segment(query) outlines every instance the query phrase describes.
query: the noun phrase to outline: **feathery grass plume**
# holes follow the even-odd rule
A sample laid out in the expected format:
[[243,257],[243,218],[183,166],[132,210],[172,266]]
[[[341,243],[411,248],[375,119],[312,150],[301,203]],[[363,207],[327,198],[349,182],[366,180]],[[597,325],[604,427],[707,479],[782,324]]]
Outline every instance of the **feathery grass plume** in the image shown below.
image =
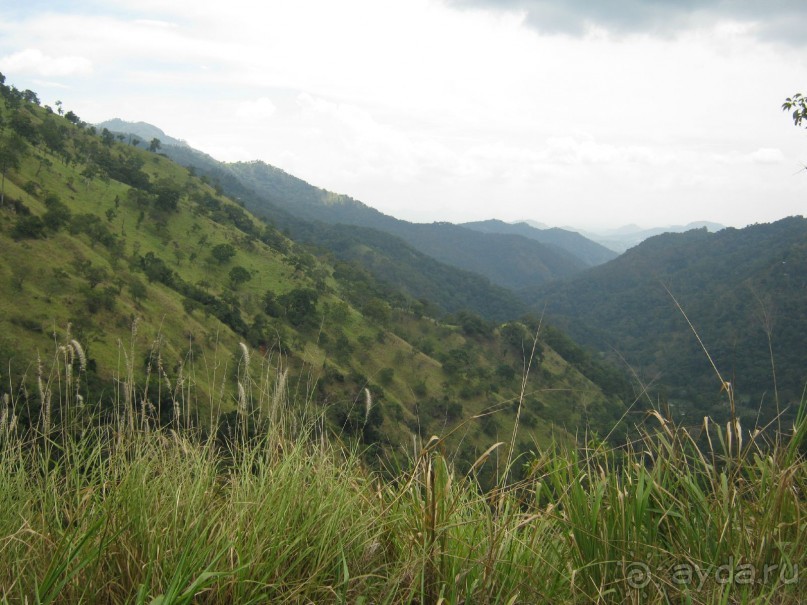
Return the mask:
[[75,339],[71,339],[70,344],[73,350],[79,361],[80,370],[85,371],[87,366],[87,363],[85,353],[82,347],[79,342]]
[[69,388],[72,383],[72,366],[75,353],[70,345],[60,345],[57,350],[57,355],[62,355],[64,359],[65,378],[68,386],[68,391],[69,393]]
[[163,379],[167,389],[168,389],[169,393],[173,390],[173,386],[167,373],[164,368],[162,358],[161,351],[158,352],[157,361],[158,375]]
[[285,402],[285,395],[288,372],[288,369],[284,369],[278,373],[278,375],[272,395],[272,412],[273,416],[278,411],[281,404]]
[[372,397],[369,388],[365,387],[364,391],[365,397],[365,415],[364,424],[368,423],[370,413],[373,405]]
[[239,342],[239,346],[242,352],[242,357],[245,367],[245,371],[249,371],[248,370],[250,363],[250,355],[249,350],[246,344],[242,342]]
[[37,352],[37,387],[41,406],[42,428],[44,434],[47,435],[50,433],[51,423],[51,391],[49,385],[45,385],[42,378],[43,374],[42,361],[40,356]]
[[[7,424],[11,424],[10,423],[9,415],[10,416],[8,393],[4,393],[2,398],[3,404],[2,408],[0,411],[0,435],[5,435],[7,432]],[[13,415],[12,411],[11,415]]]
[[238,413],[245,416],[247,413],[247,406],[246,393],[244,388],[240,380],[237,384],[238,392]]

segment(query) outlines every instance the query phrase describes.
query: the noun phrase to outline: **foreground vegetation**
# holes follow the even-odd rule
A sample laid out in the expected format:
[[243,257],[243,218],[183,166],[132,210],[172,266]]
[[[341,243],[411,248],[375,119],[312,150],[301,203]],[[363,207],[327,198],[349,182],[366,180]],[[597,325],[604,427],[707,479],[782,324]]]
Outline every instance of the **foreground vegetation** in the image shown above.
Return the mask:
[[[511,443],[494,443],[466,475],[457,473],[443,439],[415,442],[407,464],[382,473],[368,469],[357,449],[329,431],[317,407],[291,395],[280,357],[251,372],[247,347],[238,372],[239,406],[232,423],[208,432],[191,426],[181,390],[175,390],[173,419],[159,426],[157,412],[125,392],[127,379],[105,410],[80,398],[83,358],[81,345],[73,340],[57,348],[55,367],[37,379],[42,408],[23,428],[18,402],[7,393],[0,402],[0,594],[3,603],[489,603],[585,602],[626,603],[798,603],[807,548],[807,475],[805,471],[805,405],[794,425],[765,440],[734,425],[721,427],[707,421],[698,435],[678,427],[652,411],[641,438],[616,450],[593,441],[580,448],[557,446],[511,460]],[[493,490],[481,490],[476,475],[489,465],[505,469]],[[368,418],[373,404],[368,397],[361,410]]]

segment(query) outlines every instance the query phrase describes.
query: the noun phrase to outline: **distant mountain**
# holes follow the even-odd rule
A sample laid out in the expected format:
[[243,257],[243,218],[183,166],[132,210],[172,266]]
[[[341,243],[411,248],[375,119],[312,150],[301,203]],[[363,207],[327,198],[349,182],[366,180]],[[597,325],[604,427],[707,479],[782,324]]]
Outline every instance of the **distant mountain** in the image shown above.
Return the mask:
[[525,223],[534,228],[539,229],[547,229],[551,227],[544,223],[528,219],[523,219],[525,220],[513,221],[513,224],[520,223]]
[[544,310],[576,339],[608,353],[616,352],[681,409],[697,414],[695,421],[707,413],[724,416],[727,409],[714,371],[691,330],[665,287],[678,299],[725,379],[731,382],[739,404],[749,416],[761,411],[763,418],[772,418],[776,390],[783,406],[799,404],[807,378],[807,222],[803,217],[792,217],[769,224],[760,224],[741,229],[727,228],[712,234],[705,227],[679,234],[669,233],[649,238],[616,259],[565,281],[522,292],[525,298]]
[[[280,169],[259,161],[228,163],[218,162],[209,156],[186,146],[164,145],[162,151],[181,164],[194,167],[219,181],[224,190],[232,195],[241,196],[246,207],[257,214],[285,223],[291,229],[290,216],[320,223],[351,225],[379,230],[398,237],[412,246],[419,252],[454,267],[484,276],[494,284],[503,288],[516,289],[537,285],[575,274],[589,265],[564,249],[544,244],[534,239],[507,233],[485,233],[448,223],[417,224],[397,219],[382,213],[349,196],[335,193],[316,187]],[[286,213],[282,219],[278,211]]]
[[185,145],[177,146],[167,144],[160,150],[181,165],[193,167],[194,172],[212,182],[257,215],[270,221],[297,241],[326,249],[342,260],[358,263],[377,278],[406,295],[437,305],[442,312],[454,313],[466,308],[486,318],[501,321],[521,316],[527,307],[509,290],[491,283],[487,278],[438,261],[400,238],[383,231],[342,224],[333,224],[298,216],[274,203],[287,197],[300,201],[299,191],[306,191],[314,200],[303,197],[301,207],[308,200],[315,208],[321,204],[338,203],[350,205],[348,196],[339,196],[311,186],[279,169],[263,165],[277,177],[269,180],[270,185],[259,192],[233,169],[234,165],[221,162],[202,152]]
[[681,225],[676,225],[644,229],[634,224],[626,225],[616,229],[593,232],[569,228],[617,253],[621,253],[651,237],[665,233],[681,233],[695,229],[705,228],[711,232],[716,232],[725,228],[723,224],[705,221],[699,221]]
[[98,130],[105,128],[114,133],[131,134],[135,135],[147,145],[152,139],[157,138],[163,145],[188,146],[185,141],[171,137],[158,127],[144,122],[128,122],[117,118],[115,118],[95,125]]
[[557,228],[537,228],[525,222],[515,223],[508,223],[495,219],[490,220],[464,223],[461,226],[482,232],[520,235],[563,250],[571,254],[580,260],[587,266],[595,266],[616,258],[617,254],[612,250],[585,237],[578,232]]
[[274,204],[299,217],[335,224],[348,224],[377,229],[396,235],[422,252],[442,262],[485,276],[497,285],[512,289],[536,285],[574,274],[584,269],[587,265],[567,251],[519,235],[499,233],[484,233],[449,223],[420,224],[407,222],[384,214],[346,195],[336,194],[313,186],[274,167],[257,161],[235,163],[226,165],[242,182]]

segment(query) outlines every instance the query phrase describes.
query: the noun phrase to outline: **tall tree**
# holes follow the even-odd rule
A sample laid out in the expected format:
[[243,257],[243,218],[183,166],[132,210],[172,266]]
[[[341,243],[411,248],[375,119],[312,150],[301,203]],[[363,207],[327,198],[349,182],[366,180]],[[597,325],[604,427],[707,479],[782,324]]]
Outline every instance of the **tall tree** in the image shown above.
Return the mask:
[[41,103],[36,93],[28,89],[23,91],[23,97],[25,101],[38,105]]
[[4,205],[5,195],[5,185],[6,175],[9,170],[16,170],[20,167],[21,154],[25,144],[19,135],[15,133],[9,133],[0,137],[0,170],[2,180],[0,184],[0,206]]

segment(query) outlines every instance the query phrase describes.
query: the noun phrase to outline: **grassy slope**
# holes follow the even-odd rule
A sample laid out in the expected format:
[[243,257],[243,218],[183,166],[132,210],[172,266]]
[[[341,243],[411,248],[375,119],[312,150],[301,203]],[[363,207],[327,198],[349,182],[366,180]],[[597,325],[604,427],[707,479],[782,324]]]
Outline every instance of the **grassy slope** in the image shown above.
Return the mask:
[[[120,397],[122,385],[131,369],[139,386],[150,380],[150,398],[162,403],[189,397],[200,417],[236,408],[236,375],[243,360],[238,344],[247,339],[202,310],[186,310],[176,289],[146,279],[136,260],[152,253],[167,263],[186,284],[204,283],[205,290],[221,299],[233,294],[247,325],[260,316],[268,323],[263,332],[280,336],[269,344],[268,354],[281,347],[291,371],[290,380],[306,399],[329,408],[332,420],[350,433],[395,444],[409,443],[411,432],[444,433],[464,421],[454,446],[462,439],[466,462],[512,428],[522,369],[521,348],[504,344],[498,330],[470,338],[459,330],[387,305],[387,318],[371,321],[342,297],[355,285],[333,278],[333,268],[279,235],[284,253],[201,210],[198,199],[213,199],[225,206],[233,203],[171,161],[159,155],[114,143],[113,154],[139,157],[152,184],[165,179],[183,188],[177,211],[161,215],[143,214],[131,197],[131,188],[113,179],[81,176],[91,162],[86,150],[99,143],[97,137],[68,125],[68,160],[41,145],[29,146],[19,170],[8,174],[6,197],[22,202],[35,216],[45,214],[45,196],[55,194],[76,215],[96,215],[122,245],[118,258],[85,234],[72,234],[67,226],[42,238],[15,240],[9,236],[19,217],[8,208],[0,209],[0,238],[4,251],[0,280],[7,286],[0,290],[1,353],[12,360],[12,376],[4,375],[4,390],[26,387],[34,406],[38,399],[31,386],[37,373],[36,357],[47,359],[69,333],[82,343],[97,370],[84,383],[96,380],[106,391],[87,393],[96,400]],[[545,364],[532,373],[527,389],[527,419],[519,439],[524,450],[554,439],[565,440],[586,419],[589,409],[607,409],[609,423],[618,418],[622,405],[545,347]],[[279,297],[297,287],[321,290],[314,321],[302,327],[263,315],[261,299],[267,290]],[[380,425],[374,434],[364,432],[365,387],[370,387]],[[87,294],[107,288],[113,292],[114,308],[88,311]],[[79,260],[106,271],[103,279],[91,289],[76,267]],[[460,349],[469,361],[458,373],[448,377],[440,361]],[[213,246],[229,242],[238,250],[234,260],[223,264],[210,259]],[[233,291],[226,275],[235,264],[247,268],[254,277]],[[133,300],[129,284],[140,281],[147,291],[141,301]],[[516,376],[501,378],[495,373],[503,362],[514,368]],[[40,108],[23,108],[36,124],[46,118]],[[333,348],[342,336],[347,344],[347,355]],[[428,355],[412,345],[428,342]],[[487,410],[498,410],[495,414],[471,420]],[[21,373],[27,373],[27,382],[19,383]],[[268,352],[252,350],[252,357]],[[131,325],[138,318],[135,336]]]
[[462,270],[439,261],[387,231],[357,226],[357,222],[345,220],[343,224],[307,220],[309,213],[302,212],[300,217],[285,209],[291,206],[298,210],[307,206],[292,202],[301,191],[321,193],[314,197],[314,207],[338,203],[340,208],[349,207],[344,198],[312,187],[279,170],[266,166],[269,174],[278,178],[269,184],[244,180],[231,166],[186,146],[165,145],[167,155],[184,166],[193,166],[197,172],[220,184],[221,188],[259,216],[269,220],[297,241],[332,251],[338,258],[360,264],[376,277],[417,299],[425,299],[449,313],[469,309],[491,320],[503,321],[523,314],[526,307],[511,291],[495,285],[481,275]]
[[[390,480],[368,471],[356,454],[320,437],[317,420],[299,423],[289,410],[264,423],[261,437],[251,442],[237,439],[227,449],[191,430],[168,430],[121,422],[107,431],[93,429],[92,417],[17,434],[7,401],[0,400],[0,563],[0,599],[4,603],[390,603],[492,603],[793,604],[802,602],[804,564],[807,559],[805,444],[807,421],[804,414],[782,442],[771,446],[758,440],[740,444],[714,423],[707,427],[709,444],[699,445],[691,435],[658,416],[656,428],[627,448],[545,449],[510,466],[524,465],[524,479],[514,484],[501,478],[495,491],[481,491],[477,476],[496,456],[507,457],[507,444],[480,458],[471,474],[458,473],[438,439],[422,444]],[[276,400],[276,390],[261,398]]]

